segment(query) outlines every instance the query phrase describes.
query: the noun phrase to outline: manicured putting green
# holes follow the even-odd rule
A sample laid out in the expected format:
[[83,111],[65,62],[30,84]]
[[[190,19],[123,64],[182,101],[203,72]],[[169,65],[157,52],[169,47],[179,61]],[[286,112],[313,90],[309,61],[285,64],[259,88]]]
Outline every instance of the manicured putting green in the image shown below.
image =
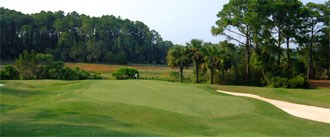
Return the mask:
[[173,112],[187,115],[196,116],[200,116],[215,117],[233,115],[241,113],[247,113],[254,110],[253,104],[245,100],[238,98],[227,96],[215,96],[205,91],[205,87],[201,86],[196,86],[184,84],[172,83],[168,82],[150,81],[141,80],[137,81],[125,80],[127,81],[101,81],[91,85],[89,88],[85,89],[82,93],[85,97],[101,101],[110,102],[114,102],[137,105],[149,107]]
[[249,136],[253,137],[258,136],[329,136],[330,124],[311,121],[294,117],[289,115],[269,104],[261,101],[242,97],[236,97],[218,93],[204,85],[173,83],[169,82],[142,80],[105,80],[67,81],[45,80],[31,80],[27,81],[0,81],[4,86],[0,88],[0,136],[230,136]]

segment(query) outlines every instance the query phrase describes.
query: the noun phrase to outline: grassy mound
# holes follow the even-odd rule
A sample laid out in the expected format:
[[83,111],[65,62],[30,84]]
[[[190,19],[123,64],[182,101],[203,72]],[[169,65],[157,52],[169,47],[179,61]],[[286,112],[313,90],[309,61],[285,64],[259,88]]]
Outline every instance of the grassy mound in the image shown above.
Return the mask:
[[101,81],[93,84],[87,89],[82,93],[85,97],[94,99],[99,101],[125,103],[126,104],[143,106],[182,114],[192,116],[198,116],[217,117],[222,116],[233,115],[239,113],[246,113],[254,110],[253,104],[245,100],[237,98],[226,96],[215,96],[209,93],[211,91],[203,86],[191,85],[175,83],[155,81],[139,80],[140,81],[128,80],[126,81]]
[[329,136],[329,124],[315,122],[294,117],[289,115],[269,104],[264,102],[252,99],[229,96],[215,92],[204,85],[185,84],[156,81],[139,80],[139,81],[132,80],[120,81],[109,80],[89,81],[61,81],[38,80],[34,81],[0,81],[6,85],[0,88],[0,136],[90,136]]

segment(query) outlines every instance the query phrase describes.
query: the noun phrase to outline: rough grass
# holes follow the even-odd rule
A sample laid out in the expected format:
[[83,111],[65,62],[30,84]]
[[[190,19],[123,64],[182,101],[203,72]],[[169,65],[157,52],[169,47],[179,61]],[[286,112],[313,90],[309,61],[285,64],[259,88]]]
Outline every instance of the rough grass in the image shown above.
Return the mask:
[[[71,67],[71,68],[77,66],[83,70],[89,71],[100,72],[101,72],[101,76],[107,79],[116,79],[112,76],[112,72],[122,67],[126,67],[133,68],[137,69],[140,73],[140,77],[144,79],[151,79],[166,80],[175,81],[175,78],[174,78],[170,76],[170,72],[173,71],[179,72],[179,70],[177,69],[172,69],[166,66],[162,65],[136,65],[117,65],[99,64],[79,63],[65,63],[65,65]],[[184,76],[190,80],[192,76],[193,78],[193,70],[191,69],[185,69],[184,72]]]
[[268,98],[286,101],[301,104],[309,105],[327,108],[330,108],[330,90],[328,89],[294,89],[278,88],[258,87],[238,86],[215,85],[214,85],[209,86],[214,89],[218,89],[226,91],[235,92],[245,93],[249,93],[257,95]]
[[78,66],[79,67],[84,70],[89,71],[109,72],[112,72],[117,69],[121,67],[129,67],[134,68],[140,70],[146,71],[150,71],[154,70],[154,71],[158,72],[162,70],[166,70],[170,69],[166,66],[152,66],[134,65],[116,65],[98,64],[80,63],[65,63],[67,66],[72,67]]
[[330,136],[330,124],[321,123],[298,118],[289,115],[269,104],[264,102],[252,99],[236,97],[218,93],[204,85],[184,84],[158,81],[140,80],[113,81],[115,80],[75,81],[32,80],[34,81],[0,81],[6,85],[0,88],[0,136],[119,136],[252,136]]

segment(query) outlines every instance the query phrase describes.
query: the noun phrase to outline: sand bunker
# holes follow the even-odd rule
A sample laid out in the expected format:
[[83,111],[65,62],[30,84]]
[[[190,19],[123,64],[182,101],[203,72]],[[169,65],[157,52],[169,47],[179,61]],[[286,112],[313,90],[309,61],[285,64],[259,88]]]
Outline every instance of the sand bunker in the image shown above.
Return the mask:
[[330,123],[330,109],[319,107],[304,105],[298,104],[282,101],[270,99],[251,94],[241,93],[229,92],[218,90],[216,91],[219,92],[236,96],[240,96],[253,98],[268,102],[279,108],[284,111],[294,116],[307,119],[321,122]]

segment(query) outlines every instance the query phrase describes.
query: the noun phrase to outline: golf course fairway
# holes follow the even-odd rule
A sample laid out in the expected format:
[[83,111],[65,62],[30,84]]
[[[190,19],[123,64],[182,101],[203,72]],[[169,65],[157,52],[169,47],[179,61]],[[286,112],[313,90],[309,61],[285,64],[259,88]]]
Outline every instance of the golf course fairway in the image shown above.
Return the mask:
[[96,80],[74,81],[42,80],[15,81],[1,81],[4,86],[0,87],[0,136],[234,136],[249,136],[253,137],[258,136],[330,136],[330,124],[307,120],[295,117],[288,114],[268,103],[254,99],[232,96],[219,93],[203,84],[184,84],[160,81],[144,80]]

